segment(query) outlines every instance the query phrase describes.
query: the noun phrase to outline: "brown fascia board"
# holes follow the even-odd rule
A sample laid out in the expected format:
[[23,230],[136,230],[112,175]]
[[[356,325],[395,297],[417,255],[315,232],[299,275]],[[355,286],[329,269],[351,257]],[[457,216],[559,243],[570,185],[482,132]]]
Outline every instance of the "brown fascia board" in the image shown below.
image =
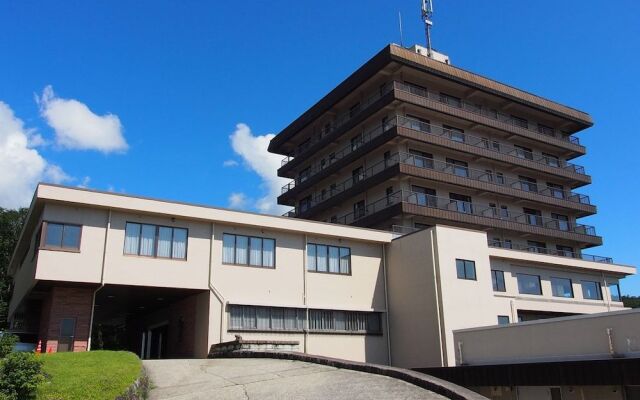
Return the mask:
[[271,140],[268,148],[269,152],[284,154],[281,147],[284,143],[362,84],[377,72],[393,61],[418,69],[449,80],[454,81],[503,98],[565,118],[577,123],[584,129],[593,125],[593,121],[590,115],[584,112],[541,97],[454,66],[430,59],[394,44],[389,44],[314,105],[280,132]]

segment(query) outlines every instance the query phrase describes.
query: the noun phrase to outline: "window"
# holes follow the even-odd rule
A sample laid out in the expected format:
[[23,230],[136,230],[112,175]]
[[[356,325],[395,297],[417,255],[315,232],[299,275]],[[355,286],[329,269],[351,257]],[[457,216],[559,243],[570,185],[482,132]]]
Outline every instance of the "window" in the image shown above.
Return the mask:
[[532,192],[537,192],[538,190],[537,183],[536,179],[525,176],[520,175],[519,177],[521,189],[525,191]]
[[560,162],[558,157],[550,154],[545,153],[541,153],[544,159],[546,164],[553,167],[558,167],[560,166]]
[[600,286],[599,282],[591,281],[582,281],[582,291],[584,299],[595,300],[602,300],[602,295]]
[[310,177],[311,173],[311,167],[307,167],[302,170],[299,175],[299,182],[304,182]]
[[381,320],[380,313],[376,312],[343,311],[325,310],[315,310],[313,309],[309,311],[309,330],[313,331],[334,332],[356,333],[363,334],[379,334],[382,332],[381,327]]
[[621,300],[621,295],[619,285],[620,284],[614,283],[608,285],[611,298],[611,301],[619,302],[623,300]]
[[562,199],[565,198],[564,189],[563,185],[552,183],[547,182],[547,187],[549,190],[552,197],[558,198]]
[[260,237],[252,237],[241,235],[223,233],[223,249],[222,260],[223,264],[245,265],[269,268],[275,268],[275,239],[264,238]]
[[443,93],[440,93],[440,101],[454,107],[461,108],[462,106],[462,101],[460,98]]
[[510,323],[510,319],[509,316],[499,315],[498,318],[498,324],[501,325],[507,325]]
[[407,81],[403,82],[407,85],[410,93],[422,96],[427,96],[427,88],[423,86],[412,83]]
[[311,207],[311,195],[310,195],[303,198],[299,201],[299,211],[302,213],[308,211]]
[[551,216],[554,221],[555,219],[556,228],[563,231],[569,231],[570,229],[570,225],[568,216],[552,213]]
[[538,123],[537,126],[537,128],[538,132],[549,136],[554,136],[554,128]]
[[451,201],[454,205],[456,211],[463,213],[467,213],[469,214],[473,212],[471,198],[470,196],[462,195],[454,193],[450,193],[449,197]]
[[443,125],[443,128],[446,135],[450,137],[450,139],[457,142],[464,143],[465,139],[464,130],[457,128],[451,126]]
[[560,256],[569,257],[573,257],[574,255],[573,248],[569,246],[563,245],[556,245],[556,254]]
[[468,260],[456,259],[456,265],[457,275],[458,279],[476,280],[476,275],[475,262]]
[[504,276],[504,272],[500,270],[492,270],[491,272],[492,276],[493,290],[499,292],[506,292],[506,289]]
[[354,185],[359,182],[365,178],[363,167],[359,167],[353,170],[352,171],[352,182]]
[[415,150],[409,148],[409,153],[412,157],[410,158],[415,166],[421,168],[427,168],[431,169],[434,168],[433,154]]
[[187,250],[188,230],[184,228],[179,228],[127,222],[125,226],[125,231],[124,254],[163,258],[182,259],[186,259]]
[[436,192],[434,189],[424,187],[415,185],[412,185],[411,188],[412,192],[415,194],[416,200],[416,204],[423,206],[436,207],[437,203]]
[[351,271],[351,253],[350,248],[346,247],[331,246],[311,243],[307,243],[307,270],[317,272],[350,275]]
[[351,139],[351,151],[354,151],[358,149],[363,143],[363,139],[362,135],[357,135]]
[[305,315],[305,310],[292,308],[270,307],[265,307],[238,305],[229,305],[229,330],[249,330],[272,331],[301,331],[304,329]]
[[45,234],[44,241],[44,248],[49,249],[80,250],[80,242],[82,227],[79,225],[48,222],[44,221],[44,230]]
[[551,277],[552,295],[555,297],[573,298],[574,297],[571,280],[566,278],[559,278]]
[[528,129],[528,121],[525,119],[524,118],[513,115],[511,115],[511,120],[514,125],[527,129]]
[[365,216],[366,212],[365,204],[364,199],[353,204],[353,208],[354,220]]
[[447,167],[449,168],[453,168],[453,173],[458,176],[467,177],[469,176],[468,164],[466,162],[453,159],[449,158],[445,158],[448,165]]
[[527,250],[531,252],[543,254],[547,254],[547,250],[546,243],[542,242],[528,240],[527,243]]
[[526,218],[526,222],[531,225],[542,225],[542,214],[540,210],[531,209],[527,208],[523,208],[523,212],[524,212]]
[[505,239],[504,242],[504,248],[507,249],[511,249],[513,248],[512,241],[511,239]]
[[503,173],[499,172],[496,172],[496,183],[500,185],[504,185],[505,183],[505,181]]
[[430,133],[431,129],[430,120],[419,117],[414,115],[406,114],[406,116],[408,119],[408,127],[411,129],[425,132]]
[[508,206],[504,205],[501,205],[500,208],[500,218],[507,219],[509,218],[509,213]]
[[540,277],[536,275],[521,274],[517,274],[518,288],[520,294],[542,295],[542,293],[540,281]]
[[530,160],[533,160],[533,154],[531,149],[523,146],[515,145],[514,145],[517,157]]
[[357,114],[360,110],[360,104],[359,102],[349,108],[349,116],[350,118]]

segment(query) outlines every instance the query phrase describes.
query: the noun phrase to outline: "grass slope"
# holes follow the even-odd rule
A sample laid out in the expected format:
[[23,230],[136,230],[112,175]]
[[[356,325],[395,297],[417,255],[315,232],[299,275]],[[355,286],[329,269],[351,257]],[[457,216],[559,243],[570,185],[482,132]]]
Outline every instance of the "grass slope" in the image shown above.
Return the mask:
[[43,354],[41,357],[43,361],[43,368],[47,380],[38,387],[37,400],[112,400],[123,392],[140,376],[141,362],[135,354],[122,351],[91,351],[91,352]]

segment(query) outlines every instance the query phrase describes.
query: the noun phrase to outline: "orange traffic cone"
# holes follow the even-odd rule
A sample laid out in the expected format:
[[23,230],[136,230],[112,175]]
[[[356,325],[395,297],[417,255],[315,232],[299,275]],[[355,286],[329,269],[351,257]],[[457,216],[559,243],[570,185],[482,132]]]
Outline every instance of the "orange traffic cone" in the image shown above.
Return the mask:
[[40,340],[38,340],[36,350],[36,354],[41,354],[42,352],[42,341]]

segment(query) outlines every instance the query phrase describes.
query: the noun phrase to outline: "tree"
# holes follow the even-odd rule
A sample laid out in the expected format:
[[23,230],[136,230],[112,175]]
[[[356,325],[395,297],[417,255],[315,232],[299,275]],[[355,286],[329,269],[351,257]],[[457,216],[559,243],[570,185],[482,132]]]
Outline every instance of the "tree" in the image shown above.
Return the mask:
[[8,309],[8,305],[10,298],[11,278],[7,274],[10,261],[14,250],[17,244],[22,227],[26,219],[28,209],[24,208],[17,210],[8,210],[0,207],[0,330],[7,328]]
[[622,296],[622,300],[625,307],[636,308],[640,308],[640,296]]

